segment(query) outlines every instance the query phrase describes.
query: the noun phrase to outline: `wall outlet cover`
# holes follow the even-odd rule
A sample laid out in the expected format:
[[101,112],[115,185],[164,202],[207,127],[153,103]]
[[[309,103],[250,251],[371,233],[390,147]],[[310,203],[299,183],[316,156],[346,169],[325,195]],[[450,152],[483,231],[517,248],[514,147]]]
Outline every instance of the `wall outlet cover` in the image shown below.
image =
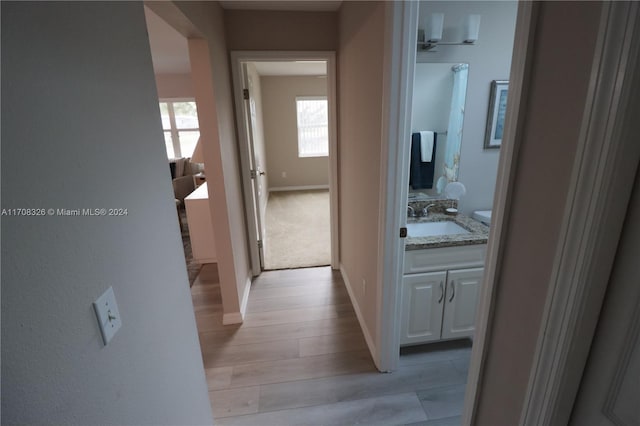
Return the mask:
[[94,309],[103,340],[104,345],[106,346],[120,328],[122,323],[112,286],[110,287],[93,303]]

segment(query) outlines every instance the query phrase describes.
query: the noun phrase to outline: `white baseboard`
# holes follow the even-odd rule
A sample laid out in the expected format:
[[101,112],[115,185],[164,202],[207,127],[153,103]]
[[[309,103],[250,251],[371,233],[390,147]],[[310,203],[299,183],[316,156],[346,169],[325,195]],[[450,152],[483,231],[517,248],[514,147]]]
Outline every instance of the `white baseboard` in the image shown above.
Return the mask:
[[243,297],[240,306],[240,313],[243,319],[244,315],[245,317],[249,294],[252,281],[251,276],[251,271],[248,271],[248,276],[245,285]]
[[238,324],[242,323],[243,321],[243,315],[239,312],[233,312],[231,313],[227,313],[223,314],[223,318],[222,321],[223,325]]
[[252,280],[250,276],[246,280],[244,291],[242,299],[240,303],[240,312],[224,313],[222,321],[223,325],[236,324],[243,323],[243,320],[246,313],[246,309]]
[[275,187],[271,187],[269,188],[269,192],[289,191],[293,191],[312,190],[329,189],[329,185],[308,185],[306,186],[293,186]]
[[365,338],[369,350],[375,365],[381,371],[378,358],[378,352],[373,339],[367,326],[364,320],[364,318],[359,305],[353,293],[352,287],[349,279],[342,264],[340,264],[340,271],[353,307]]

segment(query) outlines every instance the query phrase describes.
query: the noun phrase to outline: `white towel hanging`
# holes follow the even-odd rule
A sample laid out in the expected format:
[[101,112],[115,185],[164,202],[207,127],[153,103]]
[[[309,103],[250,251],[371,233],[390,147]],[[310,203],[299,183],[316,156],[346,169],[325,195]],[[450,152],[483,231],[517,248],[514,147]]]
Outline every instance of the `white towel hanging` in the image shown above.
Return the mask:
[[432,158],[434,138],[434,131],[420,131],[421,151],[421,162],[431,162]]

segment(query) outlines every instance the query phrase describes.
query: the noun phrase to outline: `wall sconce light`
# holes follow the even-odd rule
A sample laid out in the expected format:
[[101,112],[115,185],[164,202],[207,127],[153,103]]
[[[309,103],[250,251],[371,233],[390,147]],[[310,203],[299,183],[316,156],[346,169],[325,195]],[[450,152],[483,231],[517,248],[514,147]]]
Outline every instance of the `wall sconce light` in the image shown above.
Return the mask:
[[478,39],[481,15],[467,15],[464,22],[463,41],[459,42],[441,42],[442,37],[444,18],[444,13],[433,13],[428,16],[426,30],[418,29],[418,49],[421,50],[436,52],[435,48],[439,45],[473,45]]

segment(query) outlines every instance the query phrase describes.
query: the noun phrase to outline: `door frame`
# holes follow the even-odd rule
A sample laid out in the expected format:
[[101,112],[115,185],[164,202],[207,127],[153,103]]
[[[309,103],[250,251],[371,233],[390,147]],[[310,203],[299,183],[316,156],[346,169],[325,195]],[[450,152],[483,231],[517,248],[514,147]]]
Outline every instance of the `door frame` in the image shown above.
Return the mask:
[[258,276],[261,272],[259,250],[257,244],[257,234],[254,226],[256,213],[251,207],[253,203],[250,170],[250,154],[248,148],[248,137],[245,125],[248,119],[243,108],[243,94],[244,82],[242,66],[242,62],[262,62],[308,60],[327,61],[327,95],[329,118],[329,182],[330,206],[331,269],[339,269],[338,198],[338,170],[336,84],[336,56],[334,51],[231,51],[231,60],[233,83],[233,94],[236,112],[236,118],[241,166],[242,181],[247,231],[248,235],[251,267],[253,276]]
[[552,274],[520,423],[521,425],[568,424],[589,354],[616,254],[637,170],[640,165],[640,146],[637,142],[640,125],[637,118],[640,113],[640,59],[640,5],[635,2],[603,2],[601,19],[581,131],[560,236],[560,242]]
[[[395,144],[388,143],[383,148],[389,162],[382,164],[382,176],[386,179],[381,204],[384,208],[381,224],[386,243],[382,245],[381,261],[382,269],[382,312],[380,318],[381,343],[379,351],[380,371],[392,371],[397,369],[399,357],[401,287],[397,284],[402,281],[404,257],[404,240],[398,237],[399,229],[406,226],[406,206],[408,199],[412,93],[416,58],[419,9],[418,2],[394,2],[392,15],[390,19],[391,39],[387,48],[389,55],[386,85],[382,103],[389,106],[383,124],[387,141],[399,141]],[[518,10],[511,71],[509,100],[494,199],[491,232],[489,237],[484,275],[476,318],[476,329],[466,396],[474,403],[465,402],[465,410],[475,404],[477,387],[480,379],[481,368],[485,358],[485,347],[493,309],[493,293],[496,275],[502,256],[500,249],[502,242],[506,237],[509,214],[507,207],[510,203],[517,155],[522,127],[518,117],[526,115],[527,101],[525,81],[531,64],[537,7],[534,2],[520,2]]]
[[[557,256],[549,291],[521,421],[524,425],[567,424],[599,311],[600,291],[605,288],[633,182],[628,180],[640,163],[640,148],[633,138],[634,115],[640,113],[637,103],[630,112],[625,109],[633,99],[631,95],[631,76],[637,76],[640,36],[638,4],[631,2],[603,4],[603,16],[599,30],[600,50],[595,56],[590,88],[572,180]],[[384,100],[389,106],[386,138],[399,141],[390,151],[389,160],[383,169],[386,185],[381,233],[389,236],[379,262],[384,265],[382,303],[393,307],[382,311],[380,326],[382,343],[380,349],[381,371],[397,369],[399,331],[397,314],[404,257],[404,243],[398,236],[399,227],[406,224],[405,209],[408,180],[408,152],[410,127],[407,118],[407,100],[411,100],[413,72],[403,67],[413,56],[418,9],[411,4],[395,6],[389,48],[398,52],[389,75],[391,91]],[[510,90],[493,207],[493,215],[483,282],[476,320],[476,333],[472,350],[462,423],[473,424],[478,402],[478,389],[482,376],[495,304],[494,292],[503,256],[501,247],[508,231],[515,167],[528,106],[529,77],[536,40],[536,27],[540,5],[534,2],[519,2],[510,81]]]

